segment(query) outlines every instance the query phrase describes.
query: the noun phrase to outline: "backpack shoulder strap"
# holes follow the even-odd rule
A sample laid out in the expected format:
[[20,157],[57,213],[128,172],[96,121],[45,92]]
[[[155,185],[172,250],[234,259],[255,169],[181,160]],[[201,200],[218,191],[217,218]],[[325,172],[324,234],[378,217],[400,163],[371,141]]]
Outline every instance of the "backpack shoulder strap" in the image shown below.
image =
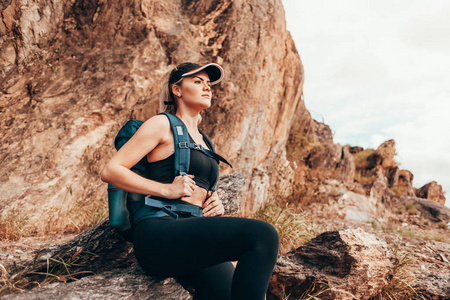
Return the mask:
[[[207,144],[211,150],[206,149],[200,145],[190,142],[188,132],[186,127],[184,124],[177,116],[163,112],[159,114],[164,114],[169,120],[172,131],[173,132],[175,153],[174,156],[174,161],[175,177],[180,175],[184,176],[188,173],[190,161],[190,149],[198,150],[211,157],[218,161],[222,161],[232,167],[232,165],[226,160],[215,152],[214,146],[212,142],[207,135],[202,132],[201,133],[205,139]],[[211,190],[212,193],[216,190],[217,179]],[[219,173],[217,177],[219,177]]]
[[207,145],[212,152],[216,153],[213,142],[212,141],[203,131],[199,129],[199,131],[203,137]]
[[186,127],[180,119],[174,115],[166,113],[160,113],[166,116],[169,120],[171,128],[173,133],[174,141],[174,161],[175,177],[180,175],[183,176],[187,174],[189,169],[190,157],[190,148],[188,147],[189,141],[189,135]]

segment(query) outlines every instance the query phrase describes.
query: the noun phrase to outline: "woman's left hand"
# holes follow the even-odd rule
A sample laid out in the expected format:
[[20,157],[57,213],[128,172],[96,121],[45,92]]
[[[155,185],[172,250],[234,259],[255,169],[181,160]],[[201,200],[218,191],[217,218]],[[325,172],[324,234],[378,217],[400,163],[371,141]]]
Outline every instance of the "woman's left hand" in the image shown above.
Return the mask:
[[215,191],[211,196],[211,191],[208,191],[208,196],[210,196],[203,204],[203,216],[206,217],[219,216],[223,215],[225,211],[222,202],[219,198],[217,193]]

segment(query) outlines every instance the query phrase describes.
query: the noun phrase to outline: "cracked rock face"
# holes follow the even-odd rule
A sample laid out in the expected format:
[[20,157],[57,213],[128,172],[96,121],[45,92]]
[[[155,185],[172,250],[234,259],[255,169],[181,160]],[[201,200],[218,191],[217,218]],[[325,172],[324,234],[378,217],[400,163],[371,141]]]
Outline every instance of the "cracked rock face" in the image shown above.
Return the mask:
[[[297,110],[307,110],[300,104],[303,70],[299,56],[285,24],[284,11],[280,0],[262,1],[245,1],[113,0],[92,1],[78,0],[39,0],[29,1],[12,0],[3,2],[0,26],[0,87],[0,131],[0,208],[3,214],[23,212],[39,233],[48,229],[43,219],[56,219],[63,231],[69,232],[80,225],[79,216],[72,214],[70,223],[62,217],[95,203],[104,203],[107,189],[98,177],[102,167],[114,152],[113,139],[121,125],[130,117],[145,120],[157,113],[159,92],[166,73],[181,62],[192,61],[201,63],[216,62],[223,65],[226,79],[214,88],[213,106],[203,114],[202,128],[213,140],[219,153],[226,157],[235,167],[233,171],[243,173],[247,177],[241,214],[250,214],[269,196],[287,188],[291,174],[286,166],[285,146],[293,114]],[[223,175],[231,173],[231,169],[223,168]],[[260,172],[266,175],[262,181]]]
[[8,295],[4,299],[80,299],[127,299],[148,300],[152,299],[165,300],[188,300],[193,299],[189,292],[172,278],[161,280],[154,279],[142,273],[140,269],[131,267],[123,269],[119,269],[112,271],[108,271],[92,276],[85,277],[77,281],[66,283],[53,284],[42,288],[42,289]]

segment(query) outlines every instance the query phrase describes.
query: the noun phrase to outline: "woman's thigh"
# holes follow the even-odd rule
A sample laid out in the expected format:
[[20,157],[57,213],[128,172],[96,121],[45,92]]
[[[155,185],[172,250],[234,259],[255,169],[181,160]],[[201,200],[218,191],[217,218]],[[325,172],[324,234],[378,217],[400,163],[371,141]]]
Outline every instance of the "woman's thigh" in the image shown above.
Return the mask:
[[[202,218],[189,218],[176,220],[170,219],[146,219],[137,224],[134,237],[135,254],[140,264],[147,273],[158,276],[178,276],[197,271],[223,262],[238,260],[243,253],[253,247],[257,247],[260,242],[273,234],[274,228],[267,223],[262,221],[242,218],[220,217],[204,217]],[[277,247],[278,239],[275,247]]]

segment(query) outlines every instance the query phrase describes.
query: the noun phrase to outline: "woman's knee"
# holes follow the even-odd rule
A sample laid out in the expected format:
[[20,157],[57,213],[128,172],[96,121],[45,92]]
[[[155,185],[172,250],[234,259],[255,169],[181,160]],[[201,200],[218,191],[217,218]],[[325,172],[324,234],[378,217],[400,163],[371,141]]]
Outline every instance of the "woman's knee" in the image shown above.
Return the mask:
[[264,252],[268,255],[276,258],[277,254],[278,254],[279,238],[277,231],[272,225],[268,223],[263,221],[255,220],[257,222],[254,226],[252,233],[253,239],[255,243],[255,247]]

